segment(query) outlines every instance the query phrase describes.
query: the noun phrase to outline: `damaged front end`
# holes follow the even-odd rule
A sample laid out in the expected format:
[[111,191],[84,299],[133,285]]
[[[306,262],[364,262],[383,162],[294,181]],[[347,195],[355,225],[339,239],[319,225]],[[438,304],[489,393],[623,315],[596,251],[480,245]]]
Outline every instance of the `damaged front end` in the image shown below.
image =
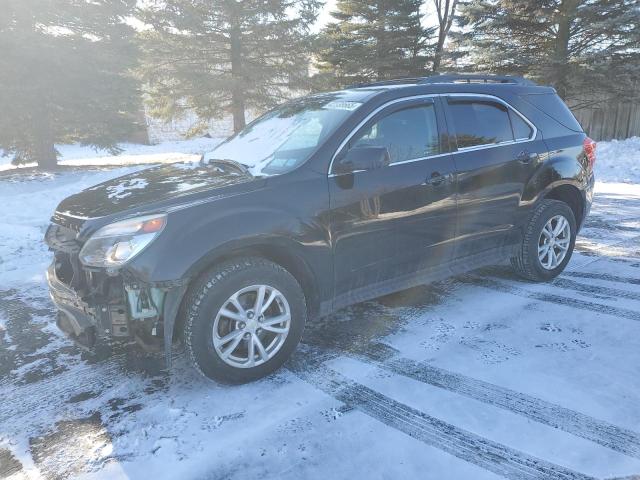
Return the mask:
[[[47,272],[47,276],[51,297],[59,310],[57,324],[61,330],[83,347],[92,349],[99,338],[124,341],[134,340],[147,351],[156,352],[164,350],[168,366],[170,364],[173,329],[180,301],[185,289],[182,285],[150,284],[141,281],[122,265],[135,254],[140,245],[140,238],[146,236],[147,240],[163,226],[157,223],[159,216],[150,218],[134,219],[117,230],[111,225],[98,231],[83,243],[78,240],[78,230],[71,225],[63,225],[59,216],[46,232],[45,241],[54,253],[54,259]],[[156,224],[148,226],[151,220]],[[141,233],[135,232],[136,227]]]

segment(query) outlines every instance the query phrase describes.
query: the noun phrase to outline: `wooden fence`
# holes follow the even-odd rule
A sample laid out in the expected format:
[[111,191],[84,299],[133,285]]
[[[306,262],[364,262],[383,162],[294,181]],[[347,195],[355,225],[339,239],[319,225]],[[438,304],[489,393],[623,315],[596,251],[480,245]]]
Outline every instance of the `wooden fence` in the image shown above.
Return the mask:
[[593,107],[584,106],[587,102],[581,101],[581,108],[572,108],[575,116],[589,136],[597,141],[603,140],[620,139],[628,138],[634,136],[640,136],[640,101],[634,102],[608,102],[594,97]]

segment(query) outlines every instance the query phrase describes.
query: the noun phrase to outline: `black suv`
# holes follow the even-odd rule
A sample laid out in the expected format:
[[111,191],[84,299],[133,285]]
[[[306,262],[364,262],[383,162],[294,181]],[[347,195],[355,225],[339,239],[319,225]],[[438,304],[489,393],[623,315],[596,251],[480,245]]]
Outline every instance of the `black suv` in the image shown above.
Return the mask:
[[590,209],[593,194],[595,146],[553,89],[514,77],[457,75],[420,78],[370,84],[293,100],[265,114],[203,157],[200,163],[154,167],[103,183],[66,198],[56,210],[45,239],[56,255],[48,273],[51,295],[59,310],[58,327],[89,348],[101,337],[135,339],[147,349],[164,351],[170,365],[172,341],[181,338],[195,366],[206,376],[234,384],[259,378],[281,366],[299,342],[307,319],[321,317],[348,305],[508,259],[518,273],[530,280],[543,281],[556,277],[570,261],[576,235]]

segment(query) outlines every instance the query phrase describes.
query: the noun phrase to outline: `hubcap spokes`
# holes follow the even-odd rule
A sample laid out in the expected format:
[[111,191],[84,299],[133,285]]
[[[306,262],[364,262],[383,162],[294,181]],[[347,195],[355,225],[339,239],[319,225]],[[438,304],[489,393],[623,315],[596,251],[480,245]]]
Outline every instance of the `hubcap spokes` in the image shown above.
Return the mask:
[[249,368],[263,364],[270,359],[280,350],[286,339],[290,328],[291,316],[289,304],[283,294],[275,288],[265,285],[254,285],[240,290],[227,299],[217,314],[213,326],[213,346],[220,358],[226,363],[237,368]]
[[540,235],[538,245],[538,256],[541,266],[548,270],[552,270],[558,267],[564,260],[569,249],[571,238],[571,233],[570,224],[564,216],[560,215],[556,215],[547,221]]

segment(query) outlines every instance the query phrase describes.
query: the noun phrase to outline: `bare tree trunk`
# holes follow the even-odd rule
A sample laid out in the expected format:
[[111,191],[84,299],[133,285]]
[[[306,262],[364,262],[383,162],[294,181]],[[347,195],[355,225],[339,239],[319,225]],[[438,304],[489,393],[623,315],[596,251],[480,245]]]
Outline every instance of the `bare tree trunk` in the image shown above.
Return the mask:
[[234,91],[232,95],[232,111],[234,127],[234,133],[238,132],[245,128],[246,124],[245,113],[245,105],[244,100],[241,94],[236,91]]
[[136,113],[136,123],[138,128],[132,132],[131,136],[128,140],[133,142],[142,144],[146,145],[150,145],[149,130],[147,122],[146,112],[141,100],[140,107]]
[[51,127],[49,115],[46,108],[41,108],[35,115],[33,119],[34,137],[34,144],[32,148],[32,159],[36,161],[40,169],[46,170],[55,169],[57,166],[57,153],[55,149],[55,141]]
[[440,42],[440,38],[439,38],[434,55],[433,65],[432,70],[433,73],[439,73],[442,56],[442,45]]
[[385,61],[389,53],[383,50],[383,45],[385,37],[386,20],[383,14],[378,20],[378,27],[376,35],[376,57],[377,63],[376,67],[377,75],[376,81],[384,80],[390,78],[388,68],[386,68]]
[[578,0],[564,0],[561,5],[558,17],[558,30],[554,54],[554,62],[553,83],[558,93],[563,99],[567,99],[568,87],[568,74],[569,70],[568,65],[568,57],[571,25],[575,18],[578,4]]
[[434,4],[437,13],[439,26],[438,29],[438,39],[435,50],[432,70],[434,74],[439,72],[444,51],[444,45],[447,37],[452,25],[458,0],[443,0],[434,0]]
[[243,89],[242,68],[242,43],[240,29],[233,27],[230,32],[231,48],[231,72],[233,80],[232,103],[232,111],[234,127],[234,133],[238,132],[246,126],[245,111],[245,102]]

